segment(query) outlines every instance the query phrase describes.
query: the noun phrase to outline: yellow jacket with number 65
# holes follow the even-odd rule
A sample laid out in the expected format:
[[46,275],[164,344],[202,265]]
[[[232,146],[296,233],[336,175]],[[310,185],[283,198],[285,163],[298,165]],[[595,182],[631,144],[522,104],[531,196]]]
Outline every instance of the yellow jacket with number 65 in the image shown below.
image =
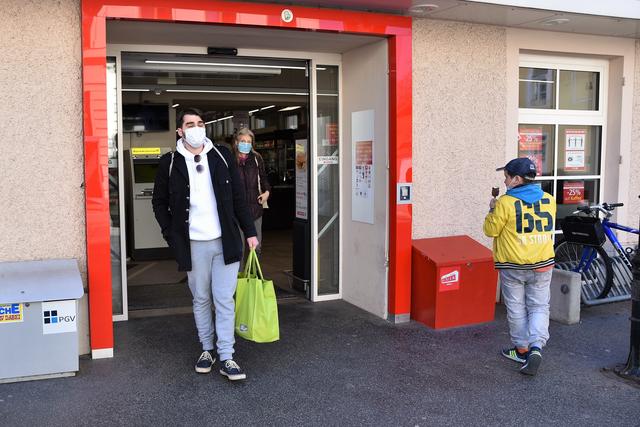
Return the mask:
[[533,183],[519,186],[507,191],[507,194],[498,199],[495,207],[485,218],[483,229],[486,236],[494,238],[493,247],[494,262],[497,269],[532,270],[552,266],[554,262],[553,235],[556,212],[556,203],[554,197],[544,192],[537,184]]

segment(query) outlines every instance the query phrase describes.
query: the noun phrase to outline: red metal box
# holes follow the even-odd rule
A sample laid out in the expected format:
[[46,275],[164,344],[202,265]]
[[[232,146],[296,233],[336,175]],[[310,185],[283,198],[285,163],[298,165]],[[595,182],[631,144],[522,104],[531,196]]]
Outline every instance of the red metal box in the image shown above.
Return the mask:
[[494,268],[492,251],[468,236],[450,236],[452,237],[434,238],[413,240],[412,255],[412,273],[411,318],[435,329],[440,329],[488,322],[494,319],[497,277],[497,272]]

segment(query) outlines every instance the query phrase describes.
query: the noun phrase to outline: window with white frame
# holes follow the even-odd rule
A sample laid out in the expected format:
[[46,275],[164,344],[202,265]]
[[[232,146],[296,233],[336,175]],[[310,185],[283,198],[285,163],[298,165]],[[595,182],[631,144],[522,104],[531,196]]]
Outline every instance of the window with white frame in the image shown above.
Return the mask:
[[601,202],[603,188],[606,124],[606,88],[608,63],[604,60],[568,57],[558,57],[526,54],[520,56],[519,76],[518,157],[528,157],[536,164],[538,172],[536,179],[543,189],[555,197],[558,205],[556,229],[560,220],[575,211],[578,204],[593,204]]

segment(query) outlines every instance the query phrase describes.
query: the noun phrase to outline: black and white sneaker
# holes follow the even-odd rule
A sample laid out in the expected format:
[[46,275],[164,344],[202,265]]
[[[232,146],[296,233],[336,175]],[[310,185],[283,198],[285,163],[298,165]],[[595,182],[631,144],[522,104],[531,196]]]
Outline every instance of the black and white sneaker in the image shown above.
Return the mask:
[[520,372],[523,374],[533,376],[535,376],[542,361],[541,349],[537,347],[531,347],[528,353],[526,363],[521,367]]
[[513,361],[523,364],[526,363],[527,359],[527,352],[521,353],[518,351],[516,347],[511,347],[513,348],[504,349],[501,351],[501,355],[506,358]]
[[221,366],[220,373],[228,378],[228,379],[233,381],[246,379],[246,375],[239,366],[236,362],[231,359],[226,360],[221,362]]
[[195,371],[198,373],[210,373],[213,365],[215,361],[215,359],[210,352],[205,350],[200,356],[195,366]]

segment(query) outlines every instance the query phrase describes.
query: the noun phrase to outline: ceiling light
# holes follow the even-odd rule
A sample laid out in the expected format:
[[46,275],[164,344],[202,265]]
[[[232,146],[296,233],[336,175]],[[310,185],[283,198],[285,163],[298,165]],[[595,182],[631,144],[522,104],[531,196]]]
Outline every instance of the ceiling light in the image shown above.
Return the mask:
[[408,9],[408,13],[415,15],[425,15],[430,13],[438,9],[440,5],[429,3],[417,3],[419,4],[415,4]]
[[218,66],[248,68],[255,68],[278,69],[285,69],[306,70],[306,67],[302,66],[269,65],[253,64],[224,63],[205,62],[187,61],[180,61],[158,60],[148,60],[143,61],[148,64],[164,64],[179,65],[202,66]]
[[307,96],[309,92],[281,92],[253,91],[231,90],[215,90],[193,89],[168,89],[164,92],[171,93],[215,93],[238,94],[245,94],[268,95],[286,95]]
[[179,106],[181,104],[177,103],[175,105],[174,103],[171,107],[171,108],[175,108]]
[[268,109],[276,107],[274,106],[276,105],[271,105],[269,106],[268,106],[257,109],[250,111],[249,110],[249,114],[252,114],[259,111],[263,111]]
[[125,92],[149,92],[150,90],[151,89],[146,89],[128,88],[123,88],[122,91]]
[[549,26],[561,25],[569,22],[570,20],[566,18],[556,18],[552,19],[546,20],[542,22],[542,25]]
[[[219,65],[214,65],[207,63],[205,65],[182,65],[173,61],[164,61],[165,63],[157,63],[158,61],[153,61],[146,63],[142,61],[125,60],[122,67],[123,71],[164,72],[189,73],[226,74],[238,74],[276,76],[282,74],[282,69],[278,67],[269,68],[257,66],[253,66],[237,67],[229,64]],[[158,81],[159,84],[175,84],[175,82],[170,82],[167,77],[167,81]]]
[[205,122],[205,124],[209,124],[230,119],[234,117],[232,114],[231,116],[229,116],[213,120]]
[[301,106],[288,106],[290,107],[286,107],[279,110],[277,111],[290,111],[301,108]]

